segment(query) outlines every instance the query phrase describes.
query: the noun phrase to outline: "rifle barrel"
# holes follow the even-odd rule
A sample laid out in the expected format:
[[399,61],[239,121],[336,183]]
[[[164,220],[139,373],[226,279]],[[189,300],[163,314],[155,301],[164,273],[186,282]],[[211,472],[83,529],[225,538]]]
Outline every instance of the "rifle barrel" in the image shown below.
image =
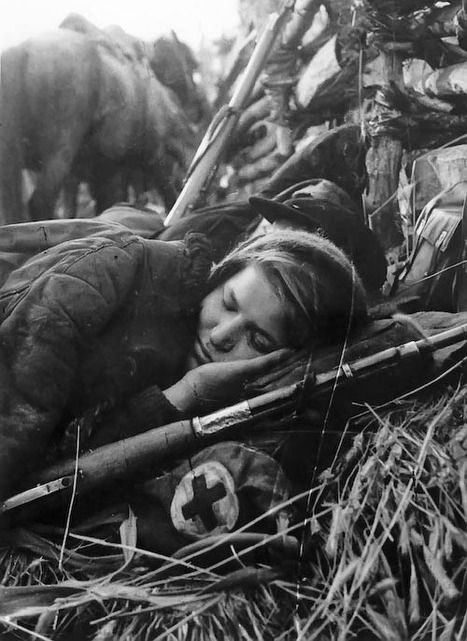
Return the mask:
[[[277,404],[284,401],[291,402],[298,390],[300,385],[291,385],[236,404],[204,416],[179,421],[163,426],[154,428],[142,433],[100,447],[79,457],[78,464],[80,475],[80,489],[85,491],[89,483],[93,486],[141,475],[141,471],[148,470],[157,471],[157,465],[165,458],[188,452],[199,445],[200,441],[217,434],[221,435],[228,429],[241,426],[252,421],[258,413],[262,413],[269,408],[273,412]],[[38,483],[46,483],[58,478],[73,474],[75,467],[73,458],[46,468],[36,478]]]
[[[155,475],[161,462],[168,457],[187,455],[208,439],[225,437],[226,430],[240,429],[254,421],[257,416],[271,415],[283,412],[293,405],[295,396],[301,385],[291,385],[236,404],[204,416],[175,422],[164,426],[154,428],[143,433],[102,446],[93,451],[81,455],[77,461],[70,459],[60,462],[41,471],[34,480],[37,484],[30,489],[13,496],[0,505],[0,514],[33,503],[42,508],[48,504],[54,507],[68,498],[72,491],[75,470],[78,469],[76,485],[78,495],[87,494],[99,487],[108,487],[123,480],[144,480]],[[34,509],[25,514],[30,517]]]
[[224,118],[220,119],[217,113],[212,122],[218,121],[216,127],[210,126],[200,144],[189,172],[186,182],[175,203],[164,221],[166,227],[173,224],[182,218],[188,208],[194,205],[201,191],[219,163],[239,118],[246,101],[257,80],[278,36],[289,16],[293,3],[287,2],[280,14],[272,13],[259,39],[254,51],[227,107],[222,108],[225,112]]
[[[101,447],[79,457],[77,487],[79,494],[85,494],[97,488],[127,479],[131,480],[148,478],[158,472],[157,467],[165,458],[189,454],[204,441],[211,438],[222,439],[233,430],[242,429],[259,418],[275,416],[296,407],[298,396],[307,402],[324,394],[332,387],[370,375],[375,369],[393,366],[408,358],[419,358],[434,351],[467,339],[467,324],[465,324],[417,341],[412,341],[342,365],[314,377],[311,398],[302,398],[305,381],[262,394],[202,417],[178,421]],[[35,479],[36,483],[45,485],[67,479],[75,473],[76,461],[71,459],[52,466],[40,472]],[[41,494],[37,487],[32,487],[29,499],[27,490],[7,500],[0,508],[0,513],[28,503]],[[68,482],[62,489],[67,491],[59,492],[65,497],[69,495],[71,487]],[[48,497],[44,496],[37,501],[42,505]],[[49,488],[45,488],[42,494],[46,495]]]
[[467,339],[467,323],[416,341],[411,341],[356,360],[350,363],[345,363],[331,371],[316,375],[315,387],[323,388],[330,383],[334,384],[342,379],[350,379],[355,380],[359,375],[371,373],[374,369],[403,361],[410,358],[418,358],[423,355],[430,354],[437,350]]

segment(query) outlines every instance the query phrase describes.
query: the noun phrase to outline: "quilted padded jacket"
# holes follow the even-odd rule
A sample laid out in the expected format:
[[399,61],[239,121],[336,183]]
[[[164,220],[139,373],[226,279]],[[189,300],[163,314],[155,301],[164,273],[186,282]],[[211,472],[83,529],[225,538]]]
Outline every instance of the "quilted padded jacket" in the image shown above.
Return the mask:
[[[114,440],[176,418],[177,413],[160,391],[181,377],[183,362],[193,341],[199,304],[204,295],[210,264],[209,248],[205,237],[196,234],[188,235],[184,242],[167,242],[144,239],[125,231],[108,231],[95,235],[62,243],[38,254],[10,273],[0,290],[0,497],[6,497],[36,467],[71,419],[85,415],[98,417],[107,440]],[[113,419],[106,423],[106,413]]]

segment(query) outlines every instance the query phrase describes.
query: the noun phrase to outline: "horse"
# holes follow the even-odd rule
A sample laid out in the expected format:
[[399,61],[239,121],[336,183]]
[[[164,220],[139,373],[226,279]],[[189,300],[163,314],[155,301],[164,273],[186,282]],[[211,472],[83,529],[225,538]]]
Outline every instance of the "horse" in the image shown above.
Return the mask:
[[147,63],[160,82],[175,93],[190,121],[196,124],[206,123],[211,114],[211,110],[206,95],[195,80],[199,65],[190,47],[185,43],[179,40],[174,29],[170,33],[170,37],[164,36],[158,38],[152,42],[146,42],[127,33],[119,25],[113,25],[100,29],[79,14],[71,13],[60,23],[60,28],[67,29],[93,37],[103,45],[135,62],[143,62]]
[[[103,37],[102,32],[90,34],[67,28],[59,28],[7,49],[2,55],[2,127],[0,139],[0,220],[1,224],[53,217],[57,197],[65,181],[71,176],[88,181],[99,211],[121,199],[128,181],[129,171],[155,183],[167,207],[173,203],[181,186],[181,180],[197,143],[197,128],[188,116],[199,121],[206,108],[200,93],[193,90],[193,80],[183,79],[183,68],[189,74],[192,70],[185,67],[186,52],[172,58],[175,81],[170,89],[159,80],[153,69],[157,64],[157,56],[149,57],[142,52],[129,55],[111,36]],[[21,186],[23,168],[36,172],[37,180],[26,210],[23,206]],[[170,74],[170,60],[165,59],[160,65],[166,77]],[[176,91],[185,97],[186,113]]]

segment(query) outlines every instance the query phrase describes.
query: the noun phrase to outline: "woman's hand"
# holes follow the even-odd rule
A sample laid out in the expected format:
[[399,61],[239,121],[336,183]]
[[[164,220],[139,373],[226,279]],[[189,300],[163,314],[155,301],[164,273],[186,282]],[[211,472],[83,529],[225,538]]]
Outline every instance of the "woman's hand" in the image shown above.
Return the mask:
[[292,353],[290,349],[280,349],[265,355],[250,359],[224,362],[216,362],[208,363],[189,371],[183,378],[171,387],[164,391],[165,396],[178,409],[183,412],[189,412],[209,409],[214,406],[218,406],[238,402],[244,396],[244,392],[250,383],[257,379],[266,376],[275,368],[288,361]]
[[311,355],[309,350],[302,350],[299,352],[291,352],[288,357],[267,372],[256,377],[247,383],[245,390],[248,396],[252,396],[256,394],[261,394],[278,389],[278,388],[297,383],[311,374]]

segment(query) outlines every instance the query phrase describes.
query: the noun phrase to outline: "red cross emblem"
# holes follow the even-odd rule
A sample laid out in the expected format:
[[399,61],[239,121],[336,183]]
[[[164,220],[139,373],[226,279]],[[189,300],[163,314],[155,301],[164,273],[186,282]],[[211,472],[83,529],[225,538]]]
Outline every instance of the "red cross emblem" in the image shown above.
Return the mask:
[[199,537],[208,534],[231,531],[235,525],[239,514],[239,505],[232,476],[227,468],[218,461],[209,461],[196,467],[182,478],[175,491],[170,510],[172,521],[177,530],[193,537]]

